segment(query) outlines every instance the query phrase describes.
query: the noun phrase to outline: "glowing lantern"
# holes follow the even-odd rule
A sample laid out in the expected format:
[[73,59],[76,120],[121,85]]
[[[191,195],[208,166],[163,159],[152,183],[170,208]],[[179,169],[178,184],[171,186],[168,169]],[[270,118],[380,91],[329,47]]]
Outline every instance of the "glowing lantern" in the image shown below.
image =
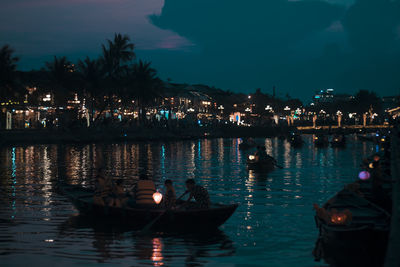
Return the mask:
[[381,138],[381,142],[385,142],[385,138]]
[[316,140],[318,140],[318,137],[313,138]]
[[254,160],[255,158],[255,156],[253,155],[249,155],[249,160]]
[[369,163],[369,168],[371,169],[375,168],[374,167],[373,163]]
[[373,158],[374,161],[376,162],[380,160],[380,157],[377,155],[376,154]]
[[336,213],[331,215],[331,222],[335,224],[343,224],[345,223],[347,219],[347,215],[343,213]]
[[163,196],[162,195],[162,194],[157,191],[158,192],[156,192],[152,195],[153,199],[157,205],[158,204],[161,202]]
[[361,171],[359,174],[359,179],[364,180],[368,180],[370,177],[370,173],[367,171]]

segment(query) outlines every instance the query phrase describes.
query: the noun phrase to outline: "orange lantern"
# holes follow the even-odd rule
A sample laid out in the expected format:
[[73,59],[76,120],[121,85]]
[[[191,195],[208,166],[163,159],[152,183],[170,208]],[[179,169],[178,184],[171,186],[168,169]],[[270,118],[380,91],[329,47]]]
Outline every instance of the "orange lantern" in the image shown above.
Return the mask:
[[347,215],[343,213],[336,213],[331,215],[331,222],[334,224],[342,224],[346,223],[347,217]]
[[163,197],[161,193],[157,191],[158,192],[156,192],[152,195],[153,199],[154,200],[156,204],[158,204],[162,201],[162,197]]
[[369,163],[369,168],[372,169],[374,168],[374,164],[373,163]]

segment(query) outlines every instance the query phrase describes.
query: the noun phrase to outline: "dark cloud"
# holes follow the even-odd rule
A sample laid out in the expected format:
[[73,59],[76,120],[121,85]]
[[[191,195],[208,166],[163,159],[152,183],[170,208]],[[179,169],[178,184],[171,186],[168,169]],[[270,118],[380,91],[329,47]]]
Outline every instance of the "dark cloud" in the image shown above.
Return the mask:
[[[163,29],[169,29],[187,38],[198,46],[199,50],[196,55],[185,54],[185,64],[189,62],[193,73],[201,74],[202,78],[189,75],[192,79],[196,78],[215,85],[236,90],[253,90],[258,87],[267,89],[276,84],[283,92],[307,99],[315,89],[333,87],[343,92],[353,92],[361,88],[379,91],[383,94],[394,94],[400,86],[400,76],[396,73],[399,66],[398,45],[399,32],[397,11],[398,1],[380,0],[359,0],[348,8],[322,1],[253,0],[249,1],[209,0],[166,0],[161,14],[150,17],[153,24]],[[179,59],[184,57],[175,55],[174,66],[179,65]],[[177,74],[178,67],[171,67],[168,72]]]
[[400,23],[400,1],[384,0],[360,0],[350,7],[343,20],[343,24],[348,34],[350,44],[351,44],[356,52],[365,53],[378,53],[379,56],[385,51],[392,52],[398,46],[398,42],[400,35],[399,29]]
[[152,16],[151,19],[154,24],[164,29],[170,29],[198,44],[209,53],[224,51],[251,48],[254,52],[263,51],[264,55],[267,51],[274,55],[274,51],[264,49],[267,48],[288,48],[294,43],[311,34],[325,29],[336,19],[340,18],[343,11],[341,7],[322,2],[290,2],[279,0],[271,0],[267,1],[261,0],[240,1],[222,0],[217,1],[213,0],[166,0],[160,16]]

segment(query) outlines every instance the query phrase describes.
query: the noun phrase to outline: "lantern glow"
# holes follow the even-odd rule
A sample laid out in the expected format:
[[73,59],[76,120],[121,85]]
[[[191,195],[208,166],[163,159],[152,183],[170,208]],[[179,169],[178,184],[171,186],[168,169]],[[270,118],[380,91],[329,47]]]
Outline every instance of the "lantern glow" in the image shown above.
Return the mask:
[[367,171],[361,171],[359,174],[359,179],[364,180],[368,180],[370,177],[370,173]]
[[253,155],[249,155],[249,160],[254,160],[255,158],[255,156]]
[[369,165],[368,165],[370,169],[373,169],[374,167],[373,163],[369,163]]
[[162,198],[163,197],[161,193],[157,192],[155,192],[152,196],[154,201],[155,201],[156,204],[159,204],[161,202]]
[[347,216],[346,214],[342,213],[339,213],[331,215],[331,222],[335,224],[344,224],[346,222]]

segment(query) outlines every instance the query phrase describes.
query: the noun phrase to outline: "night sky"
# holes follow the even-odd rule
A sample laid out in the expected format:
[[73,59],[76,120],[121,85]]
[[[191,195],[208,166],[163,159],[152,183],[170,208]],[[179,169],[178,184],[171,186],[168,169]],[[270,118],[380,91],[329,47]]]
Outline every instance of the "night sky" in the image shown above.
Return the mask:
[[116,32],[128,34],[135,45],[138,58],[152,61],[162,79],[170,78],[175,82],[201,83],[235,91],[251,92],[260,87],[264,93],[272,93],[272,86],[277,86],[278,95],[284,96],[287,92],[293,97],[299,97],[304,100],[310,99],[313,92],[319,89],[334,88],[339,92],[353,93],[360,89],[374,90],[381,96],[400,94],[400,0],[331,0],[327,1],[249,0],[244,1],[228,0],[19,0],[1,0],[0,5],[0,45],[10,44],[21,58],[19,70],[39,69],[55,55],[64,55],[73,61],[85,56],[98,57],[102,43]]

